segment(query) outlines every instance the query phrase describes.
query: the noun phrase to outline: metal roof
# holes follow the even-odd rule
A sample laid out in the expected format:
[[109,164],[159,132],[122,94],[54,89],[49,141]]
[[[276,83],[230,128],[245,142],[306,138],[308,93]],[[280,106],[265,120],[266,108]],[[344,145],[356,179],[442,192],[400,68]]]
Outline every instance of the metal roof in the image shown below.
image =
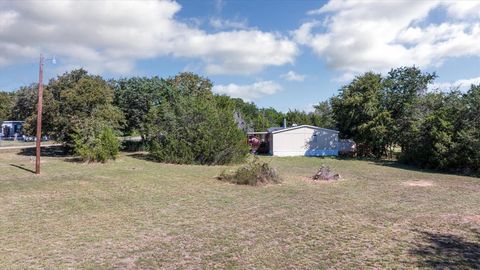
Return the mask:
[[272,132],[284,129],[284,127],[270,127],[272,128],[268,128],[267,131],[268,133],[272,133]]
[[309,125],[298,125],[300,126],[295,126],[287,128],[283,128],[271,131],[269,130],[270,133],[279,133],[283,132],[297,129],[302,128],[309,128],[319,130],[324,130],[332,132],[339,133],[339,131],[335,130],[318,127]]
[[261,134],[259,135],[263,134],[267,134],[270,132],[247,132],[247,135],[256,135]]
[[6,121],[0,121],[0,125],[2,123],[24,123],[25,121],[10,120]]

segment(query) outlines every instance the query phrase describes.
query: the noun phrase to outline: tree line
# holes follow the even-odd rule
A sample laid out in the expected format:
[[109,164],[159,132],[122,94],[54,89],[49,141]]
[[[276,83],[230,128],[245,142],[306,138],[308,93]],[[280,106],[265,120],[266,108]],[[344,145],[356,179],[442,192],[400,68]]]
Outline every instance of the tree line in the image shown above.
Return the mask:
[[429,91],[428,86],[433,83],[437,74],[424,72],[416,67],[402,67],[391,70],[385,77],[376,73],[368,72],[357,77],[351,82],[340,89],[339,94],[331,99],[333,114],[337,127],[343,137],[352,139],[357,143],[359,155],[380,158],[393,152],[395,148],[400,148],[399,161],[427,168],[465,172],[480,172],[480,85],[472,85],[468,91],[463,93],[455,89],[445,92],[433,90]]
[[[270,127],[282,126],[285,118],[288,124],[306,124],[339,130],[342,138],[353,139],[358,145],[358,155],[379,158],[387,156],[398,150],[400,161],[428,168],[479,172],[480,168],[480,86],[473,86],[465,94],[455,89],[448,92],[429,91],[428,86],[436,79],[436,74],[424,72],[415,66],[392,69],[385,77],[378,73],[368,72],[358,76],[349,83],[341,87],[337,95],[314,106],[311,112],[292,110],[284,113],[271,108],[259,108],[254,103],[213,93],[211,80],[192,73],[181,73],[171,78],[149,77],[133,77],[107,81],[82,69],[70,71],[51,80],[45,85],[44,98],[43,132],[64,143],[67,148],[88,160],[106,160],[115,156],[118,151],[118,142],[115,138],[121,135],[141,135],[152,156],[159,161],[180,163],[219,164],[241,161],[248,151],[245,144],[245,131],[263,131]],[[33,84],[12,92],[0,92],[0,120],[5,119],[25,120],[24,130],[25,134],[35,134],[37,91],[37,85]]]
[[[331,118],[325,119],[321,113],[329,103],[320,103],[317,111],[310,113],[296,110],[283,113],[271,108],[259,108],[253,103],[223,95],[213,94],[211,80],[192,73],[181,73],[176,76],[164,79],[159,77],[134,77],[108,81],[99,76],[89,74],[85,69],[71,71],[50,80],[44,87],[43,116],[42,134],[47,134],[59,142],[63,142],[66,148],[88,161],[105,161],[116,156],[119,146],[116,136],[141,136],[152,156],[159,161],[178,163],[223,164],[243,160],[248,151],[245,132],[257,130],[265,130],[270,127],[282,125],[284,117],[289,123],[306,124],[334,127]],[[35,135],[36,125],[37,83],[12,92],[0,92],[0,121],[10,119],[25,121],[22,132],[27,135]]]

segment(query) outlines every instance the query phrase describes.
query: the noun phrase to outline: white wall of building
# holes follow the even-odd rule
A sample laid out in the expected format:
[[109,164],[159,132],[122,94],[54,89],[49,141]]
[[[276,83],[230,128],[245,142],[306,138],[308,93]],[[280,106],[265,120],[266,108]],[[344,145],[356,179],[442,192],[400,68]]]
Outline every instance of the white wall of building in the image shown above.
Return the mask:
[[275,156],[338,156],[338,132],[332,130],[317,128],[309,126],[300,126],[295,128],[290,128],[278,131],[272,133],[271,150],[271,154]]

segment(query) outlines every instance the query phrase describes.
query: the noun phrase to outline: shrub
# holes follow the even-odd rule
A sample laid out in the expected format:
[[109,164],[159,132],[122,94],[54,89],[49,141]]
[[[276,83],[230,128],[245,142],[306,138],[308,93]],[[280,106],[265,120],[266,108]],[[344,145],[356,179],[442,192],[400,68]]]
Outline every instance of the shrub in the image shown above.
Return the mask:
[[119,152],[120,144],[112,128],[107,127],[103,127],[99,129],[87,129],[74,136],[74,152],[83,160],[89,162],[101,162],[103,163],[110,159],[115,159]]
[[246,185],[257,186],[266,184],[271,183],[280,183],[281,179],[278,174],[276,169],[272,168],[269,163],[260,161],[257,156],[253,160],[243,166],[232,172],[222,172],[218,179],[224,181],[242,185]]

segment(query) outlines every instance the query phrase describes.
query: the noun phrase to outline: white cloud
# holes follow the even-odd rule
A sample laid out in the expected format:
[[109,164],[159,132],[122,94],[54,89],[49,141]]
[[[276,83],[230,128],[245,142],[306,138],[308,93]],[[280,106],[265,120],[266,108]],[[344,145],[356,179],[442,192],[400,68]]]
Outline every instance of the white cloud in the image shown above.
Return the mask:
[[18,14],[16,12],[12,11],[7,11],[5,12],[0,12],[0,33],[5,29],[15,22],[17,19]]
[[320,22],[316,21],[311,21],[303,24],[295,31],[292,32],[293,35],[296,42],[300,44],[305,45],[309,44],[314,39],[314,35],[312,33],[312,29],[318,26]]
[[[415,65],[423,68],[441,65],[445,59],[452,57],[471,56],[480,56],[480,15],[480,3],[473,1],[375,1],[331,1],[318,9],[307,12],[311,15],[321,14],[326,17],[323,22],[314,21],[306,22],[291,34],[298,43],[311,47],[316,54],[324,58],[329,67],[350,74],[356,74],[361,72],[370,71],[384,72],[394,67],[405,65]],[[426,22],[427,15],[435,8],[445,9],[450,16],[444,23],[435,24]]]
[[285,74],[282,74],[281,77],[289,81],[304,81],[305,77],[306,77],[305,75],[297,74],[297,73],[293,71],[289,71]]
[[451,16],[462,19],[474,18],[476,17],[480,18],[480,3],[479,1],[471,0],[458,0],[456,1],[452,1],[448,3],[447,8],[448,14]]
[[0,67],[37,58],[39,53],[55,54],[61,62],[70,67],[83,66],[94,72],[128,73],[133,69],[137,60],[166,56],[199,59],[204,63],[205,70],[211,74],[250,74],[258,72],[269,66],[279,66],[293,62],[298,52],[296,44],[280,34],[253,30],[222,31],[212,34],[182,22],[174,17],[182,8],[177,2],[169,1],[22,1],[0,2]]
[[357,76],[355,75],[358,75],[353,72],[345,72],[341,75],[336,77],[331,80],[338,83],[345,84],[350,82]]
[[217,30],[232,29],[249,29],[248,24],[246,19],[237,19],[231,20],[227,19],[223,19],[215,17],[216,18],[210,18],[209,23],[213,28]]
[[216,85],[213,87],[213,91],[220,94],[225,94],[230,96],[235,97],[241,98],[248,101],[268,95],[271,95],[276,93],[282,89],[280,85],[272,81],[260,81],[252,84],[246,85],[239,85],[231,83],[227,85]]
[[461,91],[466,91],[471,88],[469,87],[472,85],[480,85],[480,77],[474,77],[476,78],[465,79],[461,79],[454,82],[435,83],[430,86],[429,89],[433,90],[448,91],[453,89],[457,89]]

